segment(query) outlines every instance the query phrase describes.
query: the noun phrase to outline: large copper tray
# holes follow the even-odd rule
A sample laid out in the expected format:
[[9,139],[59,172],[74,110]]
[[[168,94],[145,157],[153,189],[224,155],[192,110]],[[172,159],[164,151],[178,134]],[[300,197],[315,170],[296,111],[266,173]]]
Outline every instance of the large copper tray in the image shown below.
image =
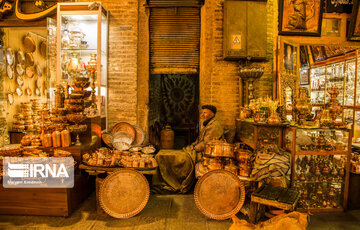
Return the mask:
[[132,140],[135,140],[136,134],[135,128],[130,124],[126,122],[120,122],[115,125],[114,126],[111,131],[111,134],[114,135],[118,132],[122,131],[125,132],[129,133],[132,137]]
[[135,138],[134,142],[133,140],[133,145],[142,145],[143,143],[145,138],[145,134],[143,130],[139,127],[134,125],[133,127],[134,127],[136,133]]
[[221,220],[227,219],[237,214],[243,205],[245,198],[245,188],[243,184],[239,178],[232,173],[225,170],[215,170],[207,173],[200,178],[195,187],[194,196],[195,202],[200,211],[206,216],[212,219]]
[[134,170],[130,169],[120,169],[115,171],[105,178],[101,186],[99,194],[99,198],[100,204],[104,211],[111,216],[117,218],[128,218],[136,215],[144,208],[148,201],[150,193],[150,190],[148,182],[144,176],[138,172]]

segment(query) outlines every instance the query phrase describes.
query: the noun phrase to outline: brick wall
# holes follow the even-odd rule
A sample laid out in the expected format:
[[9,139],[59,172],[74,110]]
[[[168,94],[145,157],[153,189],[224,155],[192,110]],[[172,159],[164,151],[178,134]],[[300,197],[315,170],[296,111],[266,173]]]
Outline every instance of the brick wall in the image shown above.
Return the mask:
[[[223,60],[222,50],[223,42],[223,0],[215,0],[211,1],[205,1],[205,5],[202,7],[201,16],[202,23],[201,28],[200,80],[200,104],[204,104],[211,103],[218,107],[218,117],[221,123],[227,127],[234,127],[235,121],[239,114],[239,109],[241,98],[239,90],[239,78],[238,74],[239,66],[238,62],[234,61],[227,61]],[[261,63],[265,68],[264,75],[255,84],[255,97],[272,96],[273,72],[273,46],[274,36],[276,29],[276,16],[274,12],[274,0],[267,0],[267,62]]]
[[[114,124],[121,121],[125,121],[135,125],[137,121],[137,64],[138,42],[138,0],[101,0],[102,4],[110,13],[109,23],[108,70],[108,128],[112,128]],[[88,1],[80,0],[80,2],[88,2]]]

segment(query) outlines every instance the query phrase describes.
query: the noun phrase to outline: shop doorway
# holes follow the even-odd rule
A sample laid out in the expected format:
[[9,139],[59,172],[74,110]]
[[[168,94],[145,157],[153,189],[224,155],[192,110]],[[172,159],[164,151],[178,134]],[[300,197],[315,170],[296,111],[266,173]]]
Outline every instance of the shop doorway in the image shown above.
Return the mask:
[[198,74],[155,74],[150,75],[149,88],[149,138],[151,143],[159,147],[160,145],[160,132],[167,124],[171,126],[175,133],[174,144],[174,149],[179,149],[193,142],[197,135],[199,111],[198,112],[199,96],[199,91]]

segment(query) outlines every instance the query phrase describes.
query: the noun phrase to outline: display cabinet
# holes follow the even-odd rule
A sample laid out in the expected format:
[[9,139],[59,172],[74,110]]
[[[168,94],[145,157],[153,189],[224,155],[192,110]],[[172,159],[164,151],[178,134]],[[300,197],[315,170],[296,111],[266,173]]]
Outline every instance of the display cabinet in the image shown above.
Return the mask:
[[311,78],[310,85],[310,92],[311,104],[324,104],[325,102],[325,80],[326,82],[325,67],[323,66],[319,66],[321,67],[317,67],[311,68],[310,73],[310,80]]
[[330,59],[323,62],[320,62],[313,66],[311,66],[310,73],[310,83],[309,87],[310,91],[311,103],[313,106],[313,112],[326,106],[325,105],[330,99],[330,94],[326,91],[334,85],[337,85],[339,90],[338,101],[344,108],[343,113],[337,118],[343,120],[345,123],[353,125],[353,141],[360,140],[360,132],[356,131],[360,129],[360,128],[356,118],[360,111],[360,92],[359,65],[359,58],[358,51],[355,51],[348,53],[343,56]]
[[284,124],[274,124],[258,123],[251,121],[236,119],[236,127],[237,139],[242,142],[246,144],[255,150],[264,140],[274,143],[280,147],[283,147],[283,135],[286,125]]
[[87,90],[92,92],[89,98],[91,102],[90,109],[86,111],[88,117],[97,116],[101,116],[101,130],[107,130],[107,72],[108,48],[108,12],[101,4],[96,2],[90,3],[85,3],[78,2],[74,3],[58,3],[57,14],[57,68],[56,83],[62,85],[67,89],[72,82],[73,78],[78,77],[89,77],[90,84]]
[[298,209],[316,211],[330,212],[331,211],[341,211],[346,209],[348,195],[350,162],[351,142],[351,133],[349,129],[329,129],[288,127],[285,131],[285,148],[292,152],[291,169],[291,186],[298,189],[302,194],[298,203]]
[[337,85],[339,90],[338,100],[340,104],[347,106],[354,106],[355,90],[355,84],[356,80],[355,75],[355,58],[345,60],[327,64],[320,66],[315,66],[311,67],[310,72],[310,91],[311,103],[315,105],[323,105],[330,100],[330,96],[327,92],[333,85]]

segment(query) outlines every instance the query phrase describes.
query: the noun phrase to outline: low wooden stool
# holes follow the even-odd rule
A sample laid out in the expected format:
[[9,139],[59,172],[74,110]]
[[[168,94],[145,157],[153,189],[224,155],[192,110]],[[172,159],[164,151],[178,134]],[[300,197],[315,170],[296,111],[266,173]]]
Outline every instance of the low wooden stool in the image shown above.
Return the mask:
[[285,188],[271,185],[267,184],[263,184],[262,186],[252,193],[251,197],[250,210],[249,219],[251,223],[255,223],[259,220],[261,216],[264,211],[265,207],[264,205],[268,205],[285,210],[290,211],[294,210],[297,203],[300,197],[300,192],[295,189],[291,188]]

